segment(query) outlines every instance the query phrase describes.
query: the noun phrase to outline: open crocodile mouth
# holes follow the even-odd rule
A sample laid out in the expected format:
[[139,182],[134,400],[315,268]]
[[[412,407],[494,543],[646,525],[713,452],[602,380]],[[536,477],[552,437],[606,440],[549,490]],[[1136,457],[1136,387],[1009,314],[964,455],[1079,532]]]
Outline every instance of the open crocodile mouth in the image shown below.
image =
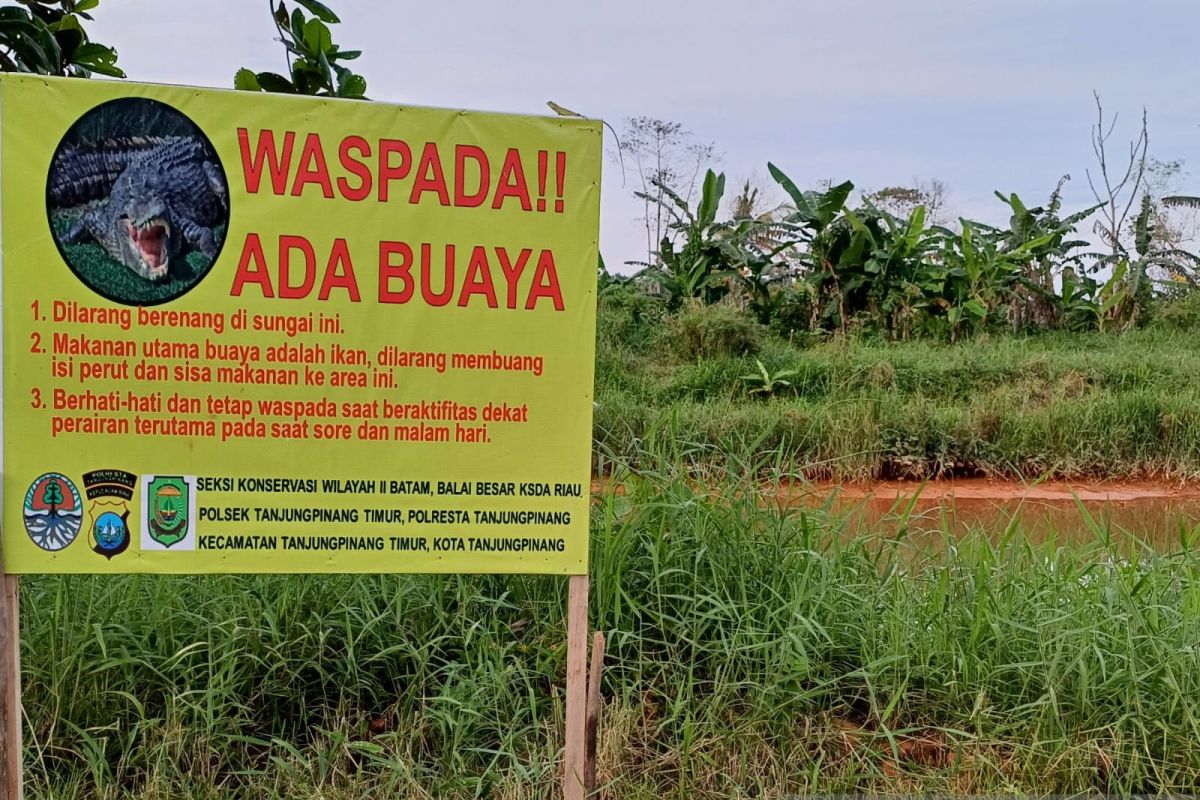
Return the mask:
[[123,222],[133,250],[141,260],[145,276],[152,280],[157,280],[165,276],[169,265],[169,248],[171,232],[169,224],[163,218],[154,218],[139,224],[125,218]]

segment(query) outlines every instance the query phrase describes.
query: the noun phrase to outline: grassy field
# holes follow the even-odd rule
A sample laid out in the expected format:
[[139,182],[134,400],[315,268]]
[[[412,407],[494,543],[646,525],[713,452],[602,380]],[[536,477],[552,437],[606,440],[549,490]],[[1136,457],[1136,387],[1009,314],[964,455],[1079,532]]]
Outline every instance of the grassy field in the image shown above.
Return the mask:
[[[712,320],[660,319],[645,309],[600,305],[595,436],[603,446],[633,458],[650,432],[702,445],[697,460],[711,460],[726,452],[761,451],[801,467],[808,477],[853,480],[979,475],[1024,479],[1054,477],[1195,479],[1200,476],[1200,334],[1153,328],[1122,335],[1057,333],[1030,337],[1007,336],[952,344],[917,342],[893,344],[846,340],[799,346],[776,336],[754,335],[750,354],[729,353],[728,341],[741,342],[745,326],[713,337],[721,347],[705,342],[703,325],[715,326]],[[749,394],[757,384],[742,378],[758,372],[757,358],[771,375],[793,372],[770,396]]]
[[[1182,526],[1173,552],[1151,552],[1125,537],[1119,547],[1095,520],[1093,544],[1068,548],[1024,540],[1018,523],[935,546],[843,536],[844,520],[827,512],[765,508],[741,490],[760,465],[710,475],[714,489],[697,495],[686,449],[663,443],[638,476],[614,469],[624,491],[598,499],[593,514],[592,625],[609,634],[600,771],[609,798],[780,798],[799,792],[1054,793],[1191,792],[1200,777],[1200,530]],[[563,712],[565,586],[562,579],[526,577],[40,577],[23,581],[29,797],[61,800],[125,798],[553,798]]]

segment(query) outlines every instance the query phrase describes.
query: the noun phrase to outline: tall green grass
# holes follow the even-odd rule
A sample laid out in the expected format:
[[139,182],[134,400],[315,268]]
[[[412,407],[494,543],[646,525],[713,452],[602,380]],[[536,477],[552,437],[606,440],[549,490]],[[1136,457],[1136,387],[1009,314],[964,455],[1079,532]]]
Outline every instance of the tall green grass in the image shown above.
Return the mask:
[[[591,624],[609,634],[600,770],[607,798],[779,798],[803,792],[1190,792],[1200,778],[1200,531],[1181,525],[1177,548],[1156,553],[1080,512],[1094,539],[1083,547],[1028,542],[1018,524],[931,543],[902,535],[889,539],[848,534],[846,519],[829,512],[780,508],[746,490],[756,475],[785,466],[721,457],[665,434],[649,443],[638,474],[610,465],[615,480],[593,508]],[[520,576],[62,577],[27,578],[22,583],[27,764],[31,798],[547,798],[555,796],[563,712],[565,579]],[[699,482],[693,463],[709,470]]]
[[[662,340],[672,330],[650,317],[632,321],[627,308],[607,309],[601,303],[597,359],[595,436],[603,445],[634,459],[649,430],[671,424],[686,441],[707,443],[718,454],[749,440],[804,467],[807,477],[852,480],[983,475],[1004,478],[1144,478],[1193,479],[1200,477],[1200,343],[1195,334],[1174,330],[1146,330],[1123,335],[1067,334],[977,340],[951,345],[923,342],[891,344],[839,340],[802,350],[775,337],[753,356],[709,355],[690,360],[678,357]],[[756,358],[773,374],[786,369],[797,373],[769,399],[752,397],[742,376],[757,373]]]

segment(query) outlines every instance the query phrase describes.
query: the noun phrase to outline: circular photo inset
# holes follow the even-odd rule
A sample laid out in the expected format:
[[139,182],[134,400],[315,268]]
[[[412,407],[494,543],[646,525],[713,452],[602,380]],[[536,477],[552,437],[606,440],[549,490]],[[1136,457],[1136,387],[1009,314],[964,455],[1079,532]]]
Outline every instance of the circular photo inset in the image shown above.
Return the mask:
[[104,103],[86,112],[67,131],[54,154],[47,180],[46,196],[50,230],[67,265],[84,284],[107,299],[127,305],[156,305],[176,299],[198,284],[215,263],[227,231],[229,216],[229,190],[224,170],[209,139],[187,116],[160,101],[141,98],[124,98]]

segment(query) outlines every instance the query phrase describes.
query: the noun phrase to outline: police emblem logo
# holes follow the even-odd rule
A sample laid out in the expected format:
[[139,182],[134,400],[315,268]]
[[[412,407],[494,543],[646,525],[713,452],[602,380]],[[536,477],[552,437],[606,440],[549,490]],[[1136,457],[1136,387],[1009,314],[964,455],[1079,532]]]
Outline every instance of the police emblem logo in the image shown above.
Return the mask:
[[138,478],[130,473],[118,470],[97,470],[83,474],[85,495],[90,502],[89,513],[91,522],[90,531],[92,550],[110,560],[127,549],[131,538],[128,522],[130,511],[129,507]]
[[193,521],[195,516],[196,480],[195,476],[144,476],[142,480],[142,516],[141,525],[143,550],[195,550],[195,537],[193,533]]
[[23,514],[25,527],[29,536],[38,547],[48,551],[60,551],[74,541],[82,526],[82,502],[78,491],[72,481],[58,473],[46,473],[37,478],[26,493]]

